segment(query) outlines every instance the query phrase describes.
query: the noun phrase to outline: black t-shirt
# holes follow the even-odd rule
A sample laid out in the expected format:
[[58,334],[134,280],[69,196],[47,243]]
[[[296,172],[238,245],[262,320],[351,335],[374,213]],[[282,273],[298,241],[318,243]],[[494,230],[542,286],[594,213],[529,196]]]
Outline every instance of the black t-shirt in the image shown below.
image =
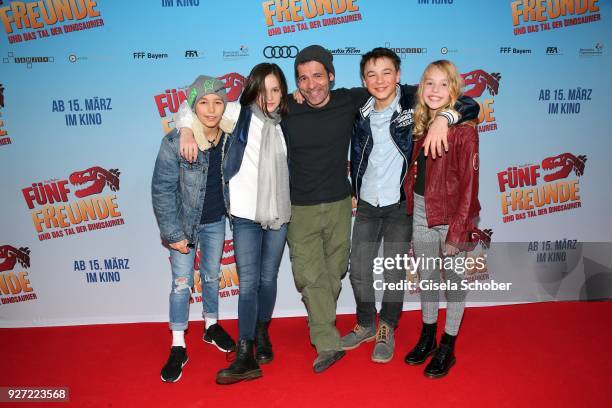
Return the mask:
[[355,88],[349,89],[341,88],[331,91],[329,103],[320,108],[312,108],[306,102],[298,104],[290,97],[289,114],[283,119],[283,126],[287,138],[291,187],[291,203],[298,205],[310,205],[338,201],[350,195],[351,191],[348,175],[348,152],[353,126],[358,110],[369,97],[366,88]]
[[414,186],[414,193],[419,195],[424,196],[425,188],[426,161],[426,157],[424,154],[424,148],[421,148],[418,156],[416,162],[417,169],[416,178]]
[[221,159],[223,147],[221,141],[216,146],[208,150],[205,154],[209,155],[208,160],[209,160],[204,201],[202,214],[200,224],[206,224],[219,221],[225,213],[225,207],[222,187],[221,172]]

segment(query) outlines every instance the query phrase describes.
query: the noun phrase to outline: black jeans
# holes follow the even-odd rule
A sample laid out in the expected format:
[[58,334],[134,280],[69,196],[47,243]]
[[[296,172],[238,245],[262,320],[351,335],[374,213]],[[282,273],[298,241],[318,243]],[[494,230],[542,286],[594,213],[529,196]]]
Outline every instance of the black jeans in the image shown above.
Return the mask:
[[[378,257],[380,245],[383,240],[383,257],[388,258],[395,258],[397,254],[402,257],[408,253],[412,231],[412,217],[406,214],[406,201],[383,207],[375,207],[362,200],[358,203],[356,219],[353,228],[350,261],[350,279],[355,297],[357,309],[357,322],[364,327],[371,327],[375,325],[377,312],[376,307],[376,291],[374,287],[374,258]],[[404,291],[384,289],[380,319],[392,327],[396,326],[402,311]],[[385,283],[397,283],[406,278],[406,270],[393,268],[382,273]],[[380,280],[379,274],[376,280]]]

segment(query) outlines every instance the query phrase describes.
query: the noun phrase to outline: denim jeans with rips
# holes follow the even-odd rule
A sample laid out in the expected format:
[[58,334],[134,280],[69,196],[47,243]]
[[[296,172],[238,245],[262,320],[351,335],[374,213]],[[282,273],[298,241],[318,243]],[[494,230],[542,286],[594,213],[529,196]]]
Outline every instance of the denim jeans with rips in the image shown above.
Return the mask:
[[[220,267],[225,239],[225,228],[226,220],[224,215],[220,221],[200,225],[197,230],[199,236],[200,256],[200,272],[202,287],[202,295],[203,317],[218,318],[218,302]],[[186,330],[189,318],[189,304],[193,283],[195,248],[189,248],[189,253],[183,254],[171,248],[170,252],[172,275],[172,287],[169,298],[170,330]]]

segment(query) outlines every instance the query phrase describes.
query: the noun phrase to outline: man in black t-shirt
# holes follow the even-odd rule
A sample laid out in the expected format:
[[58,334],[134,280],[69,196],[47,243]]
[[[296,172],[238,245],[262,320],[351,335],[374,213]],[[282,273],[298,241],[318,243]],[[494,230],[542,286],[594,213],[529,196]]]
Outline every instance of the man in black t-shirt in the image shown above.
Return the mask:
[[347,157],[353,125],[358,108],[364,103],[368,95],[364,88],[330,90],[330,85],[335,79],[331,53],[319,45],[312,45],[302,50],[295,59],[295,74],[298,88],[307,103],[299,104],[290,99],[289,114],[283,121],[283,128],[287,139],[291,186],[292,217],[287,236],[290,249],[293,273],[296,285],[307,308],[311,341],[315,345],[318,355],[313,364],[314,371],[318,373],[325,370],[345,354],[341,346],[339,334],[335,326],[336,312],[336,303],[341,286],[341,278],[347,270],[349,254],[352,204],[351,199],[351,188],[347,173]]

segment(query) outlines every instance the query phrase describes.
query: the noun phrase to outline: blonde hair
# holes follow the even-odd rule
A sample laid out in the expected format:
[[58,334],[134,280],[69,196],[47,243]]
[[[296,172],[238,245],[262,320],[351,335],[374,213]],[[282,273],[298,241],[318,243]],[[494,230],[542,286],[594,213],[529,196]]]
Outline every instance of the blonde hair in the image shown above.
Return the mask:
[[448,103],[437,110],[439,111],[450,108],[453,109],[462,92],[463,80],[458,72],[457,68],[451,61],[445,60],[439,60],[431,63],[427,66],[422,75],[417,92],[417,100],[415,110],[413,115],[414,121],[413,136],[415,140],[422,138],[435,118],[431,113],[423,98],[423,94],[425,86],[425,80],[427,76],[432,69],[437,68],[445,74],[448,80],[450,98]]

